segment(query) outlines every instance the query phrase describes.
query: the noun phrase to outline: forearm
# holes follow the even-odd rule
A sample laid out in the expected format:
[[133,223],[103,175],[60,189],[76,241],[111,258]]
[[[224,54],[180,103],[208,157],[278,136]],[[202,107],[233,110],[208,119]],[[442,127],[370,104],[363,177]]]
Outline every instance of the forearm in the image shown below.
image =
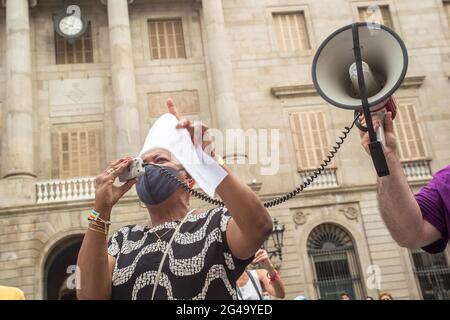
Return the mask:
[[[283,299],[285,298],[285,286],[278,273],[274,280],[269,282],[269,286],[270,290],[267,290],[271,295],[278,298]],[[275,272],[278,272],[274,269],[273,271],[269,271],[269,276],[274,276]]]
[[272,220],[267,210],[252,189],[238,179],[232,172],[225,168],[228,173],[228,175],[217,188],[217,192],[223,201],[237,225],[243,234],[250,238],[252,242],[258,243],[262,243],[270,233],[272,230]]
[[391,154],[386,157],[390,171],[390,175],[382,178],[378,178],[378,195],[379,205],[382,217],[387,227],[395,241],[400,245],[406,247],[417,247],[421,245],[420,241],[423,228],[423,220],[419,205],[418,205],[405,177],[403,171],[399,158],[396,154]]
[[[83,240],[81,248],[79,252],[77,264],[80,270],[80,288],[76,290],[78,299],[110,299],[111,295],[111,274],[109,270],[107,248],[107,235],[88,229]],[[111,210],[105,209],[100,209],[96,210],[101,213],[101,218],[105,220],[109,220]]]

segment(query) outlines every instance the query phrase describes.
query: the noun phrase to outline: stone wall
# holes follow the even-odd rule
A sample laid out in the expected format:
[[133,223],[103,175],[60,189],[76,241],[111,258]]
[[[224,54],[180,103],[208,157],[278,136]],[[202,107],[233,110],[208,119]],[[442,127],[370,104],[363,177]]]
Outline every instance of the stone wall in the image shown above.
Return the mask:
[[[330,107],[314,93],[294,98],[276,98],[271,93],[271,88],[283,86],[308,86],[312,84],[310,68],[314,53],[323,39],[336,29],[357,20],[357,6],[372,4],[389,4],[395,28],[405,41],[410,54],[409,79],[422,78],[397,91],[396,98],[415,102],[433,173],[450,162],[450,144],[449,74],[450,34],[445,15],[440,1],[400,0],[373,1],[325,0],[259,0],[223,0],[226,30],[231,52],[234,80],[234,89],[243,129],[280,129],[280,170],[276,176],[260,176],[256,167],[251,167],[252,179],[262,182],[261,199],[268,199],[292,189],[302,181],[297,173],[294,148],[288,121],[289,113],[302,110],[324,110],[331,142],[352,119],[352,112]],[[336,157],[338,188],[310,191],[292,201],[269,211],[286,227],[281,274],[286,283],[287,299],[300,295],[316,298],[311,261],[306,251],[306,241],[311,230],[321,223],[336,223],[351,234],[358,254],[361,277],[365,284],[367,266],[378,265],[382,272],[382,291],[390,291],[397,300],[421,298],[414,275],[409,252],[394,244],[378,213],[375,186],[376,177],[370,159],[361,149],[358,135],[354,131]],[[115,130],[112,113],[112,88],[107,10],[100,2],[85,4],[85,14],[91,19],[94,41],[94,64],[55,65],[52,14],[60,10],[54,2],[42,1],[30,11],[34,120],[36,124],[35,139],[35,164],[38,180],[51,178],[51,155],[50,134],[52,125],[68,123],[102,122],[104,127],[106,161],[114,159]],[[129,6],[130,24],[137,91],[141,143],[155,118],[149,103],[153,94],[160,93],[162,100],[165,92],[196,92],[198,108],[187,112],[187,118],[201,120],[215,127],[214,96],[201,6],[195,1],[136,1]],[[20,287],[29,299],[43,299],[43,281],[45,260],[54,247],[67,236],[83,233],[87,225],[86,216],[92,201],[35,205],[34,180],[1,180],[0,185],[0,284]],[[150,60],[147,19],[182,16],[187,59]],[[304,10],[312,49],[295,53],[283,53],[278,50],[273,29],[272,12]],[[146,211],[139,207],[136,197],[133,193],[115,208],[113,214],[113,229],[126,224],[144,222],[147,218]],[[4,128],[4,100],[6,96],[5,11],[2,6],[0,13],[0,128]],[[58,90],[70,92],[76,83],[82,93],[79,101],[60,100]],[[356,217],[349,219],[343,212],[348,205],[356,209]],[[367,290],[367,294],[376,296],[379,291]],[[421,181],[415,187],[415,191],[427,181]],[[204,206],[195,200],[193,205]],[[0,141],[5,135],[0,131]]]

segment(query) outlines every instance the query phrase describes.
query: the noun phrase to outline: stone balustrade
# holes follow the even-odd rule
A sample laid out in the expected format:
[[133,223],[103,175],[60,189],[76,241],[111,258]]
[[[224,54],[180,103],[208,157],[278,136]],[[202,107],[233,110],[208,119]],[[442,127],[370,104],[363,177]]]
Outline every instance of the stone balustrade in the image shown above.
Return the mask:
[[55,202],[72,201],[90,199],[95,199],[95,188],[94,177],[81,177],[66,180],[56,179],[52,180],[40,181],[36,183],[36,203],[48,203]]

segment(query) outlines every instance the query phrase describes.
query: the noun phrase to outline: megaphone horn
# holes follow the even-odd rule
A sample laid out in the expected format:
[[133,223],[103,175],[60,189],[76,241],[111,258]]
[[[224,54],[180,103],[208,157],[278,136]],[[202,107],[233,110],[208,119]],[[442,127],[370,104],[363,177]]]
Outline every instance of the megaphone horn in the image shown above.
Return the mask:
[[389,28],[383,25],[379,25],[379,29],[375,29],[371,23],[355,23],[339,29],[326,38],[317,51],[313,61],[312,70],[312,79],[317,92],[328,102],[337,107],[353,110],[362,110],[361,98],[358,91],[356,63],[354,53],[354,42],[352,29],[355,25],[358,30],[364,77],[366,84],[369,105],[372,110],[376,110],[379,105],[389,99],[400,86],[404,79],[408,68],[408,55],[406,47],[399,35]]
[[372,127],[371,112],[383,109],[394,93],[400,86],[404,79],[408,68],[408,55],[406,47],[399,35],[389,28],[383,25],[376,25],[369,23],[355,23],[341,28],[330,35],[320,46],[314,58],[312,68],[312,79],[317,92],[329,103],[340,108],[352,110],[359,113],[364,112],[371,142],[370,148],[372,157],[379,176],[389,175],[389,171],[385,160],[381,142],[384,142],[384,135],[382,127],[376,134]]

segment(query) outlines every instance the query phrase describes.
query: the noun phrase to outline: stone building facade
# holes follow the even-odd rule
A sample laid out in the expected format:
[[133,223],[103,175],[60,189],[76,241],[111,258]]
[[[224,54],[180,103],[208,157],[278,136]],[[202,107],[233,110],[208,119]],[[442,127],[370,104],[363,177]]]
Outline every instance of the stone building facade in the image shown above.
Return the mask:
[[[396,128],[401,136],[401,150],[404,168],[413,190],[417,191],[438,170],[450,163],[450,112],[448,106],[450,102],[450,2],[439,0],[96,0],[74,0],[90,25],[82,39],[70,44],[55,33],[53,16],[61,13],[69,2],[56,0],[3,0],[0,9],[0,123],[1,158],[0,201],[0,284],[20,287],[29,299],[59,298],[68,292],[64,285],[87,225],[87,212],[94,202],[93,176],[109,162],[119,157],[137,154],[153,121],[164,112],[164,100],[171,95],[186,118],[203,121],[220,130],[229,128],[280,130],[279,169],[276,175],[261,176],[258,164],[237,167],[237,173],[257,191],[263,201],[290,191],[304,179],[339,134],[341,129],[352,121],[352,113],[329,106],[313,89],[311,75],[311,63],[318,46],[335,29],[363,18],[367,7],[377,4],[381,9],[381,18],[403,38],[409,51],[410,64],[406,79],[396,96],[401,106]],[[315,299],[336,298],[340,291],[349,291],[355,299],[388,291],[397,299],[445,298],[449,291],[448,251],[431,262],[430,257],[400,247],[392,240],[379,215],[376,196],[376,177],[370,159],[361,148],[357,133],[353,132],[337,155],[332,166],[316,184],[291,201],[270,210],[271,215],[285,226],[281,272],[287,288],[287,298],[303,295]],[[140,207],[135,193],[131,192],[113,209],[112,228],[144,221],[147,216],[146,210]],[[375,270],[381,274],[379,286],[371,286],[371,273]],[[439,273],[429,273],[437,264]],[[193,206],[206,206],[194,200]]]

